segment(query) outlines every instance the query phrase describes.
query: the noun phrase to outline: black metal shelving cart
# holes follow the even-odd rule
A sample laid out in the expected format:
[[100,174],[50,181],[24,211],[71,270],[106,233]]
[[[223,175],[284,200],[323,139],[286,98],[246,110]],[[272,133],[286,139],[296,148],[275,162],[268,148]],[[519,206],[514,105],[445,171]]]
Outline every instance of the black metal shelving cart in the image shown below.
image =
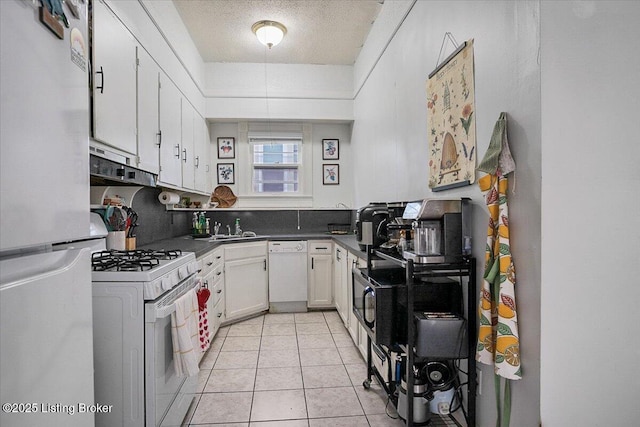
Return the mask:
[[[476,281],[475,258],[465,257],[455,262],[435,262],[421,263],[419,259],[404,259],[396,252],[389,252],[367,247],[367,271],[375,270],[375,260],[385,260],[389,263],[405,270],[405,288],[398,302],[399,310],[406,310],[406,328],[393,349],[377,346],[376,349],[384,352],[386,357],[391,360],[391,352],[403,352],[404,362],[411,369],[406,369],[406,400],[402,404],[405,414],[405,422],[407,426],[422,425],[414,421],[414,386],[415,379],[412,371],[416,363],[423,363],[430,360],[443,360],[458,364],[462,360],[466,360],[466,372],[460,368],[455,369],[454,389],[459,401],[458,407],[449,414],[449,418],[457,425],[462,426],[454,416],[454,412],[461,408],[467,427],[475,427],[476,409],[476,390],[477,386],[475,350],[477,336],[476,301]],[[424,318],[423,313],[414,310],[416,294],[424,290],[419,287],[429,286],[431,281],[440,278],[453,279],[459,288],[459,311],[462,335],[460,339],[466,349],[455,355],[432,357],[425,348],[430,343],[416,342],[416,327],[420,328],[423,323],[417,322],[418,317]],[[387,381],[383,378],[382,374],[372,362],[372,337],[368,334],[367,367],[367,377],[362,384],[366,390],[370,387],[374,375],[398,410],[399,395],[404,391],[399,389],[392,379],[391,363],[388,364]],[[466,386],[466,411],[462,398],[462,391]]]

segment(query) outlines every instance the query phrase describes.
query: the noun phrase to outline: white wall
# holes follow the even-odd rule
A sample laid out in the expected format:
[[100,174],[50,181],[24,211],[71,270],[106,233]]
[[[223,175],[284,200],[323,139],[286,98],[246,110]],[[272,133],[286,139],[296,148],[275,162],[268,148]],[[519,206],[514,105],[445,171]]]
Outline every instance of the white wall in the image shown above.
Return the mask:
[[209,118],[229,120],[235,119],[258,120],[262,119],[283,120],[333,120],[344,121],[353,119],[353,66],[255,63],[207,63],[205,68],[206,90],[206,113]]
[[585,426],[637,426],[640,419],[640,309],[640,156],[640,143],[636,126],[640,102],[640,56],[640,3],[627,1],[541,2],[542,126],[542,245],[541,416],[544,427]]
[[[477,128],[478,138],[476,152],[484,156],[495,123],[501,111],[508,112],[508,130],[511,148],[517,164],[515,192],[509,191],[510,222],[512,227],[512,250],[518,275],[516,289],[524,379],[513,383],[512,427],[535,427],[539,426],[540,376],[540,202],[541,196],[540,99],[539,36],[539,3],[534,1],[505,2],[501,1],[417,1],[400,27],[355,99],[352,144],[354,170],[355,206],[362,206],[371,201],[385,200],[389,201],[435,197],[472,197],[474,206],[474,254],[479,261],[478,268],[482,274],[488,216],[483,198],[476,185],[433,194],[428,187],[427,115],[425,86],[428,75],[435,67],[445,32],[451,32],[460,43],[474,37]],[[492,367],[483,366],[482,394],[478,397],[478,426],[495,426],[495,398]],[[369,40],[378,40],[382,37],[371,34],[355,66],[357,83],[366,79],[367,68],[359,64],[372,64],[379,53],[366,47]],[[383,8],[398,7],[394,2],[385,2]],[[443,58],[454,50],[449,44]],[[395,12],[400,19],[405,15]]]
[[[302,131],[303,128],[310,130],[311,140],[310,145],[306,140],[303,146],[303,150],[310,150],[304,157],[310,160],[311,172],[306,176],[311,182],[307,188],[309,192],[308,197],[304,198],[285,197],[280,199],[273,197],[266,199],[258,197],[252,197],[248,194],[251,177],[251,173],[248,163],[248,146],[245,138],[247,129],[251,129],[252,125],[246,122],[214,122],[209,124],[211,143],[212,164],[216,171],[216,163],[235,163],[236,183],[229,186],[239,198],[237,207],[241,208],[282,207],[335,208],[340,202],[353,209],[353,171],[351,167],[351,123],[306,123],[294,122],[290,123],[274,122],[267,126],[273,130]],[[232,137],[236,139],[236,159],[217,159],[217,137]],[[340,164],[340,185],[323,185],[322,176],[322,163]],[[322,139],[339,139],[339,160],[322,160]],[[252,126],[261,128],[265,126],[265,121]],[[213,176],[213,187],[217,186],[217,177]],[[244,136],[239,129],[244,129]]]

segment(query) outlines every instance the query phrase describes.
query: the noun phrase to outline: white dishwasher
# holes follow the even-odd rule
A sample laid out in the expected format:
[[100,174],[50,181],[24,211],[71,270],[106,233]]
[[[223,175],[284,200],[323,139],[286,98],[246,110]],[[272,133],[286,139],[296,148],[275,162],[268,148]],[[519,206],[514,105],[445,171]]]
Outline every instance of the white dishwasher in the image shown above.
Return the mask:
[[269,300],[270,312],[307,312],[307,258],[308,250],[306,241],[272,241],[268,243],[269,261]]

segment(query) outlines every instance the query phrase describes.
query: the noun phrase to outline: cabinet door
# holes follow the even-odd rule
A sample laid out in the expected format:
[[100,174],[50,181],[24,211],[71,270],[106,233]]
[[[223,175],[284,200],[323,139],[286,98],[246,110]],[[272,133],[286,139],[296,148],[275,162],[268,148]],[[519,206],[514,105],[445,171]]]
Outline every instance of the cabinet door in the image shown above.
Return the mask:
[[333,271],[332,260],[333,258],[331,254],[311,254],[309,257],[308,296],[308,307],[331,307],[333,304]]
[[208,132],[205,120],[196,112],[194,116],[194,156],[195,178],[195,183],[194,188],[198,191],[209,193],[211,189],[209,184],[210,168],[208,134]]
[[159,113],[159,82],[160,70],[158,66],[147,52],[142,47],[138,46],[137,51],[137,103],[138,125],[137,138],[138,168],[153,173],[158,174],[160,157],[159,148],[160,144]]
[[136,42],[132,35],[102,1],[93,1],[93,33],[92,37],[93,57],[93,137],[106,144],[136,156]]
[[[348,328],[354,342],[358,347],[364,358],[366,358],[366,354],[367,336],[366,331],[359,322],[353,311],[353,276],[350,269],[348,276],[349,306],[350,307],[349,312],[350,320]],[[352,267],[362,268],[366,267],[366,260],[350,254],[350,260],[349,265]]]
[[182,179],[182,187],[189,189],[195,189],[195,177],[194,134],[194,121],[195,111],[192,105],[184,98],[182,98],[181,125],[181,143]]
[[263,311],[268,309],[268,284],[267,261],[266,256],[230,261],[225,262],[225,288],[226,320],[232,320]]
[[343,248],[339,246],[336,246],[334,252],[334,292],[335,306],[346,327],[348,324],[348,314],[347,309],[348,305],[347,296],[347,284],[346,280],[347,262],[347,251]]
[[160,130],[161,134],[160,157],[160,165],[159,182],[179,187],[182,185],[181,159],[181,95],[177,87],[168,79],[164,73],[160,73]]

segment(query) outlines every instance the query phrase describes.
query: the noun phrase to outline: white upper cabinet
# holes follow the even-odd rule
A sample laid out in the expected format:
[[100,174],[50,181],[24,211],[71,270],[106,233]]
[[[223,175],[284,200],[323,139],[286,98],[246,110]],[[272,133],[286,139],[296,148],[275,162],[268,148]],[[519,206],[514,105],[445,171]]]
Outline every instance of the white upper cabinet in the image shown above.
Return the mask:
[[182,187],[181,132],[181,95],[177,87],[164,74],[160,74],[160,139],[161,143],[160,148],[160,165],[159,182],[178,187]]
[[159,173],[159,167],[160,155],[159,150],[160,146],[159,101],[159,82],[160,70],[158,66],[148,53],[139,45],[137,51],[137,116],[138,114],[137,134],[138,168],[144,170],[157,174]]
[[206,122],[197,112],[195,115],[194,126],[195,180],[195,189],[207,193],[211,193],[211,166],[209,145],[209,134]]
[[182,97],[182,109],[181,118],[182,116],[181,131],[182,142],[181,149],[182,171],[182,187],[189,189],[195,189],[195,167],[194,144],[194,122],[195,110],[188,100]]
[[130,33],[102,1],[93,1],[93,8],[93,131],[93,136],[96,140],[136,156],[136,41]]

